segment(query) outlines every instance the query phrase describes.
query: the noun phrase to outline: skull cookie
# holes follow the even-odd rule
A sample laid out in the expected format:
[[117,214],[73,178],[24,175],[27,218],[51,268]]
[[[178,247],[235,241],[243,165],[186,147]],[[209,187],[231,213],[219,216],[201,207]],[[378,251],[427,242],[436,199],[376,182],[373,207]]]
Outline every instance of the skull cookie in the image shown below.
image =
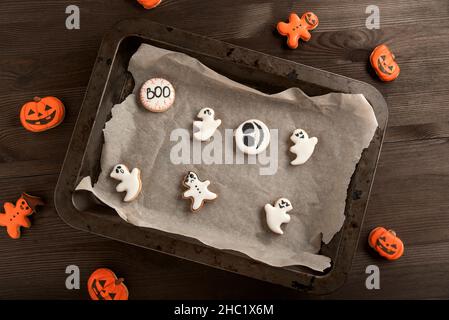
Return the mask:
[[235,134],[235,139],[237,147],[243,152],[250,155],[255,155],[260,153],[264,151],[268,146],[270,142],[270,132],[267,126],[261,121],[256,119],[252,119],[244,122],[236,129]]
[[142,86],[140,90],[140,101],[143,107],[150,111],[155,112],[163,112],[169,109],[173,105],[175,98],[175,91],[171,83],[165,79],[159,78],[154,78],[145,82]]

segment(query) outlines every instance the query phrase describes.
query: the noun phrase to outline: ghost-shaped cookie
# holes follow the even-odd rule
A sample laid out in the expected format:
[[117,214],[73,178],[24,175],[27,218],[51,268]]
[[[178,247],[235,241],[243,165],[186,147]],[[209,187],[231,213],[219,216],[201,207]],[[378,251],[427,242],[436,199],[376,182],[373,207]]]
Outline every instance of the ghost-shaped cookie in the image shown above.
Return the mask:
[[217,129],[221,124],[221,120],[219,119],[215,120],[214,118],[215,114],[214,110],[210,108],[202,108],[196,117],[202,120],[200,121],[194,121],[193,125],[198,131],[193,133],[193,135],[196,140],[203,141],[209,140],[213,135]]
[[289,149],[292,153],[296,154],[296,158],[290,163],[293,165],[300,165],[305,163],[312,155],[314,151],[315,147],[319,140],[315,137],[309,138],[307,133],[301,129],[296,129],[293,133],[290,138],[294,145]]
[[291,203],[288,199],[284,198],[279,198],[273,207],[271,204],[266,204],[264,208],[265,209],[267,225],[272,232],[282,235],[283,231],[280,226],[285,223],[289,223],[291,218],[287,212],[293,209]]

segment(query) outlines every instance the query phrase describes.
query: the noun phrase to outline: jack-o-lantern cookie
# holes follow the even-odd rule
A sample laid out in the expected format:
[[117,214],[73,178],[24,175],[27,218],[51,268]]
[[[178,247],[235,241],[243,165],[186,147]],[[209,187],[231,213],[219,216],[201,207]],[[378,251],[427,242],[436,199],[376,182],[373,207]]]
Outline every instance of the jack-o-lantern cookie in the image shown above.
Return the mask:
[[145,9],[152,9],[156,7],[160,4],[162,0],[137,0],[138,3],[142,5]]
[[376,47],[371,54],[370,59],[371,64],[375,71],[378,76],[381,80],[386,82],[395,80],[399,76],[400,70],[399,66],[395,60],[395,56],[386,45],[383,44]]
[[32,101],[24,104],[21,109],[20,114],[20,119],[23,126],[26,129],[33,132],[39,132],[48,130],[57,126],[63,121],[65,114],[65,108],[63,103],[58,98],[49,96],[44,98],[35,97]]
[[270,142],[270,132],[267,126],[261,121],[256,119],[252,119],[244,122],[236,129],[235,133],[235,137],[236,145],[241,152],[251,155],[255,155],[260,153],[264,151],[268,146]]
[[94,271],[90,276],[88,280],[88,292],[92,300],[128,300],[129,294],[128,290],[124,283],[124,278],[117,278],[114,272],[109,269],[105,268],[101,268]]
[[371,231],[369,235],[368,240],[369,245],[383,257],[389,260],[394,260],[398,259],[402,256],[404,251],[404,247],[403,243],[400,238],[398,238],[393,230],[388,230],[382,227],[377,227]]
[[210,180],[202,181],[200,180],[195,172],[190,171],[183,179],[183,184],[187,189],[183,194],[183,199],[191,199],[191,210],[195,212],[201,209],[206,201],[211,201],[217,199],[217,194],[214,193],[208,190],[208,186],[210,185]]
[[145,82],[142,86],[140,90],[140,101],[143,107],[150,111],[155,112],[163,112],[169,109],[173,105],[175,98],[175,90],[170,82],[164,79],[160,78],[154,78]]
[[20,238],[20,227],[30,228],[31,223],[27,216],[31,215],[35,210],[36,206],[40,205],[41,207],[45,203],[38,197],[36,197],[23,193],[19,199],[17,200],[15,206],[13,203],[5,202],[4,207],[5,213],[0,213],[0,226],[7,227],[7,232],[10,237],[14,239]]
[[299,39],[302,39],[304,41],[309,41],[311,37],[310,31],[315,29],[319,23],[318,17],[312,12],[307,12],[302,15],[301,19],[295,12],[290,14],[288,23],[282,22],[277,23],[277,29],[280,34],[287,37],[287,45],[292,49],[296,49],[299,43]]

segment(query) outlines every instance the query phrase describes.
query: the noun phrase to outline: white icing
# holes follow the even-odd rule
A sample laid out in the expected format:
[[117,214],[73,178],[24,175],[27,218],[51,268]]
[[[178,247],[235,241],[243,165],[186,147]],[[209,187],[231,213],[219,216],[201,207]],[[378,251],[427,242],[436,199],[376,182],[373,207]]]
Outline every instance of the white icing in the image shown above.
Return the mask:
[[270,132],[267,126],[261,121],[256,119],[252,119],[244,122],[236,129],[235,134],[236,146],[243,152],[251,155],[255,155],[260,153],[264,151],[268,146],[270,142]]
[[140,101],[143,106],[147,109],[153,112],[161,112],[165,111],[171,107],[174,102],[175,98],[175,91],[173,87],[170,82],[164,79],[160,78],[154,78],[145,82],[142,86],[140,90]]
[[214,118],[215,114],[214,110],[210,108],[202,108],[196,117],[202,120],[201,121],[194,121],[193,126],[200,131],[194,132],[193,136],[196,140],[203,141],[209,140],[212,137],[216,130],[221,124],[221,120],[219,119],[215,120]]
[[270,230],[275,233],[282,235],[284,231],[280,228],[282,224],[290,222],[291,216],[286,213],[293,209],[291,203],[288,199],[284,198],[279,198],[273,207],[271,204],[266,204],[264,210],[265,208],[267,224]]
[[312,155],[314,151],[315,147],[319,140],[315,137],[309,138],[307,133],[301,129],[296,129],[293,133],[290,138],[294,145],[289,150],[297,156],[291,163],[293,165],[300,165],[305,163]]
[[216,194],[208,190],[208,186],[211,184],[209,180],[204,181],[200,181],[196,173],[190,171],[185,177],[183,183],[188,189],[183,194],[183,198],[192,198],[192,210],[196,211],[200,209],[206,200],[213,200],[217,198]]
[[134,168],[131,173],[126,166],[122,164],[117,164],[113,169],[110,175],[111,178],[121,181],[116,187],[116,191],[121,193],[122,192],[127,192],[123,200],[123,201],[128,202],[132,201],[137,197],[141,190],[142,185],[140,177],[140,171],[138,168]]

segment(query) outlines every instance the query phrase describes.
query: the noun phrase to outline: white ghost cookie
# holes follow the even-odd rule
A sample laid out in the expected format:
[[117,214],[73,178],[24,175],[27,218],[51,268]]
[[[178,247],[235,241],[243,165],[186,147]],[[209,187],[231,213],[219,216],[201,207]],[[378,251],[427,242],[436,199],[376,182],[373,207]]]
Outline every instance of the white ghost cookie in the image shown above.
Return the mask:
[[266,204],[264,208],[265,209],[267,224],[270,230],[275,233],[282,235],[284,231],[280,228],[282,224],[290,222],[290,215],[286,213],[293,209],[293,208],[289,200],[285,198],[279,198],[273,207],[271,204]]
[[270,132],[266,124],[259,120],[255,119],[251,119],[244,122],[235,130],[235,139],[237,148],[244,153],[251,155],[256,155],[264,151],[268,146],[270,142]]
[[183,185],[188,188],[183,194],[183,198],[188,199],[190,198],[192,202],[191,207],[191,211],[198,211],[203,206],[205,201],[213,200],[217,198],[217,194],[214,193],[208,190],[208,186],[210,185],[210,181],[206,180],[207,181],[200,181],[196,173],[190,171],[184,178]]
[[117,164],[113,169],[110,175],[111,178],[121,181],[116,187],[116,191],[121,193],[122,191],[127,193],[122,201],[129,202],[135,199],[139,194],[141,190],[142,186],[140,175],[140,171],[138,168],[134,168],[130,173],[129,169],[123,164]]
[[291,141],[295,143],[289,150],[297,156],[295,160],[291,161],[291,165],[300,165],[305,163],[312,155],[314,151],[315,147],[319,140],[315,137],[309,138],[307,133],[301,129],[296,129],[290,137]]
[[215,114],[214,110],[210,108],[204,108],[199,111],[197,117],[203,121],[194,121],[193,123],[194,127],[200,131],[195,132],[193,135],[196,140],[203,141],[209,140],[213,135],[216,130],[221,124],[221,120],[219,119],[215,120],[214,118]]

